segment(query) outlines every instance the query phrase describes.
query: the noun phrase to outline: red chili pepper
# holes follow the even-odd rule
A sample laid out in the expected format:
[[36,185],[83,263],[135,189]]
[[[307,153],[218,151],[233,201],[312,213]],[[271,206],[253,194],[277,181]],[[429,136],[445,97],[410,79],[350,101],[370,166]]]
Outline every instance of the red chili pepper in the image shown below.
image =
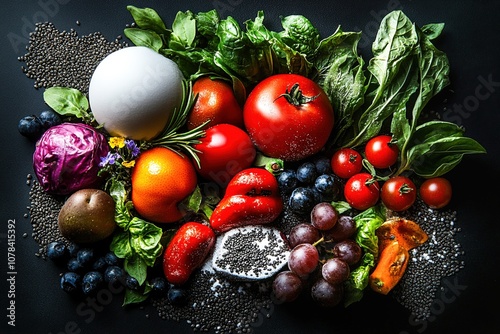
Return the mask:
[[193,271],[200,266],[208,255],[215,243],[215,233],[209,226],[196,222],[187,222],[179,228],[165,249],[163,260],[163,268],[165,276],[170,283],[177,285],[181,285],[187,282]]
[[226,188],[225,194],[213,212],[210,218],[210,224],[215,231],[220,233],[234,228],[249,225],[260,225],[269,223],[273,221],[279,216],[283,209],[283,203],[280,195],[277,181],[273,174],[262,168],[249,168],[241,171],[233,177]]

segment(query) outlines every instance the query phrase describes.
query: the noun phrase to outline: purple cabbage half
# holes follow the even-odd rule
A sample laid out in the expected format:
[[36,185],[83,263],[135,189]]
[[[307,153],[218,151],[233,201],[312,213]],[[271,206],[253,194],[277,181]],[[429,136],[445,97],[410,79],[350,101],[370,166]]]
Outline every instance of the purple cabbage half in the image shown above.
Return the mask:
[[100,158],[106,156],[109,150],[106,137],[91,126],[81,123],[63,123],[52,127],[47,130],[36,144],[35,150],[33,156],[33,168],[41,187],[48,193],[56,195],[67,195],[77,190],[87,188],[94,188],[102,181],[98,175]]

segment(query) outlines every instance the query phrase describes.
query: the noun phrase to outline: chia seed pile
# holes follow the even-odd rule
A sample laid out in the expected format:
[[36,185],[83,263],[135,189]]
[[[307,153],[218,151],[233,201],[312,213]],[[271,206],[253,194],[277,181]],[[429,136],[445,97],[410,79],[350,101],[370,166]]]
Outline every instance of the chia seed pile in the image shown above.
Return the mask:
[[[269,317],[268,311],[272,305],[270,281],[237,282],[214,271],[208,260],[206,265],[200,270],[196,271],[187,286],[189,302],[183,306],[172,305],[165,299],[153,299],[152,302],[162,320],[185,321],[196,331],[213,331],[217,333],[250,333],[261,316]],[[411,260],[401,282],[390,294],[413,314],[416,320],[424,320],[431,315],[430,309],[438,291],[443,288],[441,282],[443,278],[455,274],[464,267],[463,252],[455,237],[460,230],[456,225],[456,212],[429,209],[418,199],[413,208],[406,213],[405,218],[417,221],[430,238],[426,243],[411,251]],[[58,31],[52,23],[38,23],[30,36],[26,54],[18,59],[27,65],[21,68],[27,77],[34,80],[35,89],[59,86],[75,88],[86,94],[92,73],[97,65],[106,55],[127,45],[118,38],[112,42],[108,41],[99,33],[79,37],[75,31]],[[40,247],[37,256],[46,257],[46,247],[50,242],[63,239],[57,227],[57,216],[64,199],[54,197],[45,193],[37,181],[28,175],[28,184],[30,188],[30,197],[29,215],[32,228],[32,237]],[[292,227],[305,220],[285,211],[281,220],[277,225],[286,236]]]

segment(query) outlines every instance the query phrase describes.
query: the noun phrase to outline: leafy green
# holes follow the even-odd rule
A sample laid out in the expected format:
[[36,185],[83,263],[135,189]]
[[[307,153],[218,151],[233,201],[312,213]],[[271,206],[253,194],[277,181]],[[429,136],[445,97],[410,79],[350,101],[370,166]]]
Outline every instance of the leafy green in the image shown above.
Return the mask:
[[43,96],[45,103],[60,115],[70,115],[87,121],[91,119],[91,118],[88,112],[89,108],[89,102],[85,95],[77,89],[64,87],[49,87],[44,91]]
[[112,179],[109,192],[115,202],[115,220],[120,230],[114,233],[110,248],[118,257],[124,259],[124,267],[128,274],[137,279],[140,285],[145,283],[147,275],[147,268],[153,266],[157,257],[161,255],[163,248],[161,241],[163,234],[163,230],[155,225],[136,217],[131,214],[132,203],[127,200],[128,194],[123,182]]
[[378,254],[378,238],[375,233],[378,227],[384,223],[385,219],[385,214],[382,207],[374,206],[362,212],[354,217],[357,229],[355,237],[355,241],[360,245],[363,251],[363,256],[359,264],[351,273],[344,285],[345,289],[345,295],[344,304],[346,307],[351,304],[362,299],[364,289],[368,286],[369,280],[369,275],[371,270],[375,265]]

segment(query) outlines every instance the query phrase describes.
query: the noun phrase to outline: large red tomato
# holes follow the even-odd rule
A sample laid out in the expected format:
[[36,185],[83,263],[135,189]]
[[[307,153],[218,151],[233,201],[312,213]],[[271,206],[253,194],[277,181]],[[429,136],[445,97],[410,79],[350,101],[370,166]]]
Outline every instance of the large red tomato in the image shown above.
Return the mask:
[[251,166],[256,156],[256,150],[250,138],[246,132],[237,126],[230,124],[218,124],[206,129],[205,136],[200,139],[200,143],[193,145],[193,148],[199,151],[198,156],[200,160],[200,167],[195,163],[198,174],[208,180],[214,181],[221,186],[226,186],[232,177],[242,170]]
[[319,152],[326,143],[334,126],[334,114],[332,106],[328,97],[319,85],[310,79],[300,75],[292,74],[278,74],[269,77],[258,83],[250,93],[244,105],[243,112],[245,126],[252,140],[259,150],[265,155],[289,161],[298,161]]

